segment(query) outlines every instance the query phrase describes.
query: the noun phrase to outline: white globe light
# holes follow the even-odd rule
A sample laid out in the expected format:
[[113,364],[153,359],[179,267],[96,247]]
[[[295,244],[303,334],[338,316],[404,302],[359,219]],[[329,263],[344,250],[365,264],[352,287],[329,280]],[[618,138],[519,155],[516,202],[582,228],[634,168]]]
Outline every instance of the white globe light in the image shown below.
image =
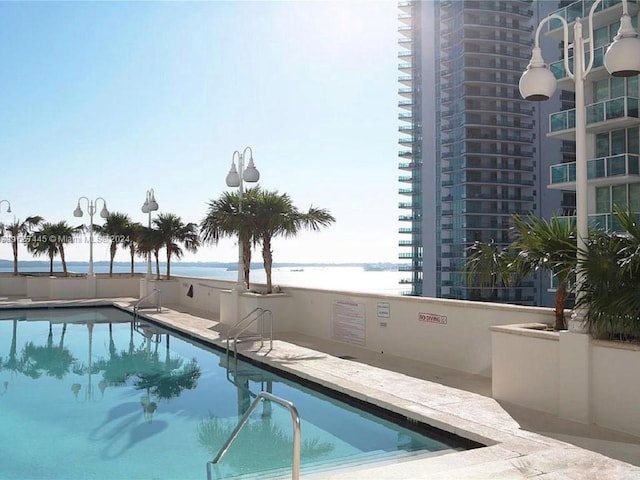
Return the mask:
[[554,93],[556,89],[556,79],[552,72],[545,65],[540,67],[528,67],[521,77],[519,83],[519,89],[521,94],[524,99],[532,101],[541,101],[549,99]]
[[617,39],[607,48],[604,59],[605,68],[613,76],[622,77],[634,76],[640,74],[640,39],[636,36],[630,36]]

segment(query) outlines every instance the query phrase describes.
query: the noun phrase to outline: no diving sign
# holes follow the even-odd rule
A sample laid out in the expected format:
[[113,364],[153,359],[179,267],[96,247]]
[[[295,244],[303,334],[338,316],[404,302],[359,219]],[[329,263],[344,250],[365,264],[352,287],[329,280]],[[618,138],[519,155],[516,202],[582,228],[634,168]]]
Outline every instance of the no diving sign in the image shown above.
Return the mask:
[[440,324],[443,325],[447,324],[447,316],[440,315],[428,313],[419,313],[419,320],[420,322]]

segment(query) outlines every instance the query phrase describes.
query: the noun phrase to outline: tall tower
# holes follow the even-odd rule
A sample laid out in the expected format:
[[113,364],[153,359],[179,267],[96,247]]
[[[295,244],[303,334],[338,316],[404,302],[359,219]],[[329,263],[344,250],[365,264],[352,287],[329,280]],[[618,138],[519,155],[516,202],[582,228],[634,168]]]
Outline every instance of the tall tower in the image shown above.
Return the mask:
[[[541,17],[558,6],[557,2],[461,0],[419,2],[408,0],[399,3],[400,35],[400,149],[401,239],[401,270],[407,271],[405,294],[456,299],[475,299],[477,291],[467,285],[463,270],[468,247],[478,241],[508,245],[511,214],[548,216],[561,207],[561,192],[547,190],[549,164],[560,161],[560,142],[545,139],[547,118],[544,111],[549,105],[538,106],[522,99],[517,84],[530,59],[534,29]],[[540,305],[549,279],[535,278],[515,288],[499,290],[497,301]],[[556,97],[555,111],[561,107]]]

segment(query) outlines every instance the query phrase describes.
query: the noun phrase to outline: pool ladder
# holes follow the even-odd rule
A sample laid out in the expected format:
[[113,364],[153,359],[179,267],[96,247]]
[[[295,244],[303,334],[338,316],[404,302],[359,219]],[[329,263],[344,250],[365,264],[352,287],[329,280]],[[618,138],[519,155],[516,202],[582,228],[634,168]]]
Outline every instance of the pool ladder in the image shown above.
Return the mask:
[[139,315],[139,310],[142,308],[140,303],[156,294],[156,300],[155,307],[156,313],[162,313],[161,300],[161,291],[158,289],[154,289],[154,290],[138,300],[135,304],[133,309],[134,315],[134,321],[138,319]]
[[[269,338],[270,343],[269,348],[273,349],[273,327],[272,314],[271,310],[261,308],[257,307],[248,314],[229,329],[226,338],[226,354],[227,366],[229,365],[230,347],[230,341],[233,341],[233,345],[234,357],[237,363],[237,341],[251,339],[260,340],[261,344],[261,349],[264,345],[265,333],[265,324],[268,320]],[[260,333],[256,336],[250,336],[240,337],[245,332],[254,324],[259,322],[260,328]]]
[[270,401],[278,404],[288,409],[291,415],[293,426],[293,443],[292,466],[292,480],[299,480],[300,466],[301,436],[300,418],[297,409],[294,404],[288,401],[267,392],[260,392],[231,434],[214,459],[207,463],[207,480],[213,480],[212,469],[220,461],[236,438],[242,428],[244,427],[252,413],[262,401]]

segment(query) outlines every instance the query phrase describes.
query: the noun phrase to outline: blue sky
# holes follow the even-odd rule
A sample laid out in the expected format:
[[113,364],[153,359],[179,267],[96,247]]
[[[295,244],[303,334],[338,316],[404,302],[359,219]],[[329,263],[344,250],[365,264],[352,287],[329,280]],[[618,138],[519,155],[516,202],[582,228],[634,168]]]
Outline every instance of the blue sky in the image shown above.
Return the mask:
[[[50,221],[66,220],[74,226],[82,222],[72,216],[79,196],[106,198],[109,210],[127,213],[135,220],[146,223],[148,217],[140,211],[147,189],[154,188],[161,211],[179,214],[184,220],[199,223],[206,211],[206,204],[226,190],[225,179],[234,151],[251,145],[262,187],[289,193],[300,210],[312,205],[329,209],[338,222],[320,233],[308,233],[274,243],[274,261],[296,262],[396,261],[398,251],[397,88],[397,2],[372,0],[332,2],[230,1],[202,2],[0,2],[0,198],[11,201],[12,215],[3,203],[0,222],[38,214]],[[238,257],[234,240],[226,240],[184,258],[193,261],[233,261]],[[68,259],[88,260],[88,244],[69,246]],[[108,260],[108,246],[95,244],[95,260]],[[9,244],[0,244],[0,258],[12,258]],[[115,260],[127,261],[127,254],[121,250]],[[30,258],[24,248],[19,257]]]

